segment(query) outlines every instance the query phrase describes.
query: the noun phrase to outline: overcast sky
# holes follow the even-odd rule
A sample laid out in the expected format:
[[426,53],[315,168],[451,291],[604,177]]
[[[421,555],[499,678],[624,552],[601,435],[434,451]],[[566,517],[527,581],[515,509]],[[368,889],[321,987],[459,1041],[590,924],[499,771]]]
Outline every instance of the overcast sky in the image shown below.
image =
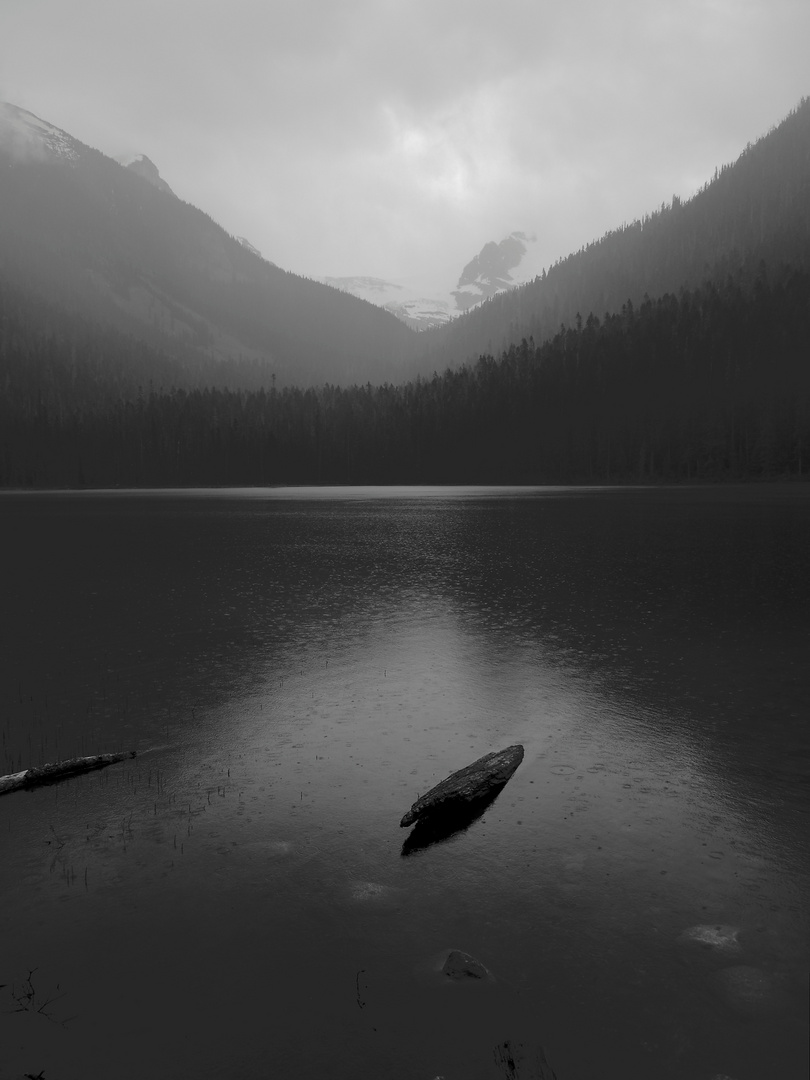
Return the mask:
[[536,234],[544,265],[678,195],[688,197],[720,166],[782,119],[810,89],[810,2],[803,0],[375,0],[0,0],[0,99],[20,105],[110,156],[141,152],[149,155],[177,195],[206,211],[232,234],[245,236],[279,266],[312,277],[359,274],[451,284],[482,245],[517,229]]

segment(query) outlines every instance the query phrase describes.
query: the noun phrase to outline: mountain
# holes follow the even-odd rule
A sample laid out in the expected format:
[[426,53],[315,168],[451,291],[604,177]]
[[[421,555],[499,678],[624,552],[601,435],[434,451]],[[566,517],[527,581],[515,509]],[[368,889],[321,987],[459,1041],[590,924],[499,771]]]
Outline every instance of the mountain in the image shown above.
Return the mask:
[[262,362],[280,385],[382,381],[399,377],[416,336],[390,313],[324,284],[290,274],[261,257],[249,243],[235,239],[201,211],[176,196],[144,154],[120,164],[53,125],[11,104],[0,105],[0,279],[105,327],[117,328],[152,346],[181,357],[189,367],[214,359]]
[[748,145],[734,164],[724,166],[688,201],[673,195],[672,202],[602,237],[556,263],[529,284],[496,295],[420,341],[423,350],[413,372],[441,371],[485,352],[497,353],[524,339],[541,343],[556,334],[561,324],[572,325],[577,318],[619,312],[628,299],[634,304],[708,282],[722,283],[728,275],[744,270],[752,279],[761,261],[772,267],[782,264],[798,267],[810,266],[810,98],[805,98],[784,120],[755,143]]
[[375,277],[323,277],[323,282],[388,310],[413,329],[426,330],[445,325],[466,311],[497,294],[534,279],[542,270],[532,246],[537,239],[522,232],[514,232],[499,242],[488,242],[476,256],[465,265],[454,286],[449,280],[443,290],[421,288],[410,282],[393,282]]
[[290,275],[262,257],[248,241],[230,236],[206,215],[174,195],[152,162],[142,155],[122,166],[51,124],[9,104],[0,108],[0,278],[107,327],[115,327],[201,371],[210,360],[244,360],[263,365],[281,385],[397,381],[452,368],[486,353],[496,355],[524,339],[540,344],[580,318],[619,312],[628,300],[635,304],[744,271],[752,281],[760,262],[806,267],[810,248],[810,103],[806,98],[783,122],[743,152],[737,162],[723,167],[692,199],[673,201],[540,270],[532,237],[519,232],[486,244],[439,296],[408,283],[368,278],[331,278],[328,284]]
[[342,484],[679,482],[810,477],[810,272],[785,269],[772,274],[762,269],[752,283],[738,278],[623,308],[622,312],[563,329],[539,347],[525,341],[501,355],[401,385],[234,390],[225,382],[178,390],[170,361],[111,331],[102,336],[63,318],[44,321],[29,299],[0,291],[0,486],[209,486],[326,483]]
[[252,244],[244,237],[236,237],[237,242],[244,248],[260,258],[262,257],[261,251]]
[[65,132],[42,120],[25,110],[10,104],[0,102],[0,147],[13,166],[30,161],[61,160],[70,163],[76,163],[85,147]]
[[162,179],[156,166],[146,155],[140,154],[135,156],[117,159],[120,164],[140,176],[159,190],[174,196],[174,193],[168,184]]
[[417,330],[427,330],[444,324],[457,315],[450,297],[437,298],[425,296],[411,286],[374,277],[344,277],[325,277],[321,279],[326,284],[383,308],[390,312],[411,328]]
[[[0,168],[0,213],[11,203],[18,217],[1,219],[0,268],[13,264],[18,277],[0,279],[0,486],[80,486],[317,483],[490,483],[669,482],[810,476],[810,103],[806,99],[779,125],[722,170],[689,202],[677,200],[569,256],[524,285],[504,289],[447,324],[417,335],[380,308],[319,284],[291,327],[277,297],[296,299],[299,280],[272,267],[180,200],[112,162],[96,177],[82,145],[40,121],[32,122],[34,167],[18,172],[18,159],[31,157],[30,137],[14,124]],[[420,347],[410,360],[414,379],[360,384],[276,385],[260,354],[229,359],[157,324],[153,340],[124,330],[77,301],[100,295],[98,280],[130,299],[134,280],[146,291],[162,272],[181,319],[203,311],[209,327],[223,325],[227,316],[253,314],[257,333],[267,332],[263,308],[276,303],[269,325],[290,327],[289,349],[313,340],[322,293],[334,299],[334,310],[370,314]],[[526,260],[517,243],[487,245],[461,276],[471,289],[508,286]],[[330,318],[325,329],[342,345],[356,327]],[[124,225],[134,221],[145,235],[140,249]],[[53,302],[55,283],[76,303]],[[92,223],[100,220],[105,243],[99,250]],[[246,286],[261,314],[240,301]],[[195,261],[193,274],[178,259],[178,252]],[[208,280],[208,307],[196,306]],[[60,209],[41,224],[58,194]],[[25,264],[26,242],[39,253]],[[132,262],[108,260],[121,249]],[[32,193],[25,198],[13,185],[25,183]],[[159,239],[148,232],[156,215]]]
[[487,299],[531,280],[542,271],[542,267],[537,265],[534,251],[528,246],[536,242],[536,237],[520,232],[514,232],[498,243],[490,240],[482,249],[463,269],[453,294],[458,312],[466,311]]

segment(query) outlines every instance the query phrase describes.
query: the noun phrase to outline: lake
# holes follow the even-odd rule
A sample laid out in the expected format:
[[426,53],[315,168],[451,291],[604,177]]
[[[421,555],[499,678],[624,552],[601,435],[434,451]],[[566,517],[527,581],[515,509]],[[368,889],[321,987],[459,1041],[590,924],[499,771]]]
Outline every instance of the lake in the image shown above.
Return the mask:
[[[137,758],[68,781],[0,797],[0,1080],[44,1073],[44,1080],[253,1078],[463,1080],[496,1076],[495,1045],[541,1043],[558,1079],[803,1080],[807,1076],[810,742],[810,485],[672,489],[304,489],[0,494],[2,550],[0,630],[0,774],[80,754],[136,749]],[[478,756],[520,742],[526,758],[496,800],[469,827],[432,844],[409,846],[399,819],[421,793]],[[453,948],[467,951],[491,971],[485,980],[450,981],[440,967]]]

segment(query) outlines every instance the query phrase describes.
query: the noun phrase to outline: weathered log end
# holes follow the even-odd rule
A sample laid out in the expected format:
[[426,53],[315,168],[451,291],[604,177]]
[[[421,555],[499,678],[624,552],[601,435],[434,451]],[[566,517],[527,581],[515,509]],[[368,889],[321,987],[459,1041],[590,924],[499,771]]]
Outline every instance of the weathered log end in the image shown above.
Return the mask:
[[457,814],[466,808],[483,800],[490,794],[497,791],[505,785],[523,760],[524,750],[522,745],[517,744],[483,756],[464,768],[453,773],[418,799],[400,821],[401,827],[408,827],[419,820]]
[[26,770],[12,774],[8,774],[0,777],[0,795],[16,790],[23,787],[25,782]]

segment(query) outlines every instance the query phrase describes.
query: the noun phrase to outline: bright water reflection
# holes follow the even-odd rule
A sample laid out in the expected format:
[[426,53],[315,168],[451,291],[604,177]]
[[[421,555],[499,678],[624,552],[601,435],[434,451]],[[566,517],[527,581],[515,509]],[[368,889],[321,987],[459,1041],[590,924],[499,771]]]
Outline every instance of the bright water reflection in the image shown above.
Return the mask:
[[[63,1026],[28,1012],[0,1017],[0,1045],[14,1047],[7,1075],[115,1077],[482,1077],[493,1075],[492,1045],[505,1038],[542,1041],[561,1080],[605,1075],[692,1078],[806,1075],[807,861],[805,844],[809,742],[806,728],[810,505],[802,491],[332,491],[6,496],[0,502],[6,538],[2,772],[45,758],[136,744],[144,754],[128,765],[1,802],[3,982],[20,984],[32,966],[39,995],[68,992],[47,1009]],[[398,819],[420,792],[480,754],[519,740],[526,759],[496,803],[465,832],[404,858]],[[449,946],[472,952],[494,971],[492,985],[446,986],[434,969]]]

